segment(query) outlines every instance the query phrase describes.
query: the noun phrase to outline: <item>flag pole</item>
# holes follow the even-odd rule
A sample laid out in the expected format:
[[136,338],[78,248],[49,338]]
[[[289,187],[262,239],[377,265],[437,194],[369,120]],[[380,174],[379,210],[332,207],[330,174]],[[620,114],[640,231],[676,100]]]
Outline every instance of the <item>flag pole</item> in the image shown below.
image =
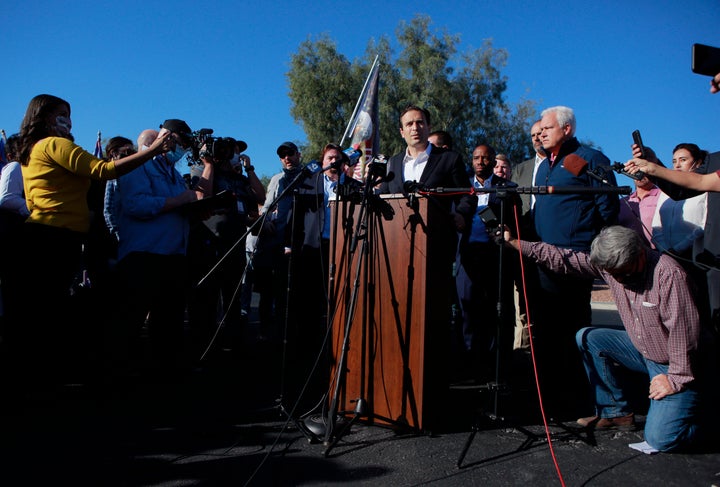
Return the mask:
[[370,70],[365,82],[362,90],[352,114],[345,132],[341,140],[339,145],[342,146],[349,133],[352,131],[352,125],[355,119],[356,114],[360,104],[366,92],[367,87],[370,80],[374,71],[375,67],[378,62],[379,55],[376,56]]

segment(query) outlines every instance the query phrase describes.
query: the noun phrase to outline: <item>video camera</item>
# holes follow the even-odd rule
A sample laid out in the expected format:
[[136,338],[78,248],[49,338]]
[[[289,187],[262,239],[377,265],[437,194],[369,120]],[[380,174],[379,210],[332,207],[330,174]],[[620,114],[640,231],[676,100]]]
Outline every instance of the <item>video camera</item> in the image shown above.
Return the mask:
[[204,128],[191,133],[191,149],[192,153],[187,157],[193,162],[200,162],[201,158],[210,157],[216,162],[225,162],[230,160],[234,155],[237,142],[233,137],[212,137],[213,129]]

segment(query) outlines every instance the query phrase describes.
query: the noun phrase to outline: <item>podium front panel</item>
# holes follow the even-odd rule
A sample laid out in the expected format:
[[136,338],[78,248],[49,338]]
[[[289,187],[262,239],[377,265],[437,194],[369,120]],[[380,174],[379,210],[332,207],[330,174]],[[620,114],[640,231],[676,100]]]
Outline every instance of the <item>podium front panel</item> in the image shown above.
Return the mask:
[[[337,380],[341,381],[338,397],[338,411],[352,415],[357,399],[363,398],[369,407],[368,421],[424,429],[430,428],[441,411],[446,372],[450,306],[448,285],[454,285],[449,277],[451,262],[437,254],[427,229],[444,222],[433,223],[433,218],[448,218],[433,212],[426,198],[413,198],[412,203],[403,195],[383,195],[363,205],[346,201],[331,202],[335,230],[331,242],[331,272],[330,276],[332,333],[331,346],[333,361],[331,392]],[[340,370],[339,365],[344,358],[345,366]]]

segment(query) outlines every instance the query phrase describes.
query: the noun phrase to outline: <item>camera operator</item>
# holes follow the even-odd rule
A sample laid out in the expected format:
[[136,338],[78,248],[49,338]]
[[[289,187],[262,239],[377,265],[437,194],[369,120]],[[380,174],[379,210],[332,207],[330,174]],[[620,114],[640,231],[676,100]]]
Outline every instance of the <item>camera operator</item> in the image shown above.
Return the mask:
[[[220,158],[216,158],[212,195],[227,194],[227,204],[213,210],[212,216],[196,225],[192,232],[199,238],[193,238],[193,265],[193,282],[199,282],[214,266],[219,265],[202,285],[191,292],[189,310],[192,329],[195,335],[193,343],[205,350],[220,320],[229,332],[229,342],[222,345],[234,348],[240,346],[243,328],[240,298],[240,283],[246,268],[245,235],[249,227],[256,221],[259,215],[258,207],[265,202],[265,190],[251,163],[250,157],[243,153],[248,145],[243,141],[224,137],[223,142],[231,142],[231,151],[220,150]],[[218,317],[217,304],[221,300],[222,312]]]

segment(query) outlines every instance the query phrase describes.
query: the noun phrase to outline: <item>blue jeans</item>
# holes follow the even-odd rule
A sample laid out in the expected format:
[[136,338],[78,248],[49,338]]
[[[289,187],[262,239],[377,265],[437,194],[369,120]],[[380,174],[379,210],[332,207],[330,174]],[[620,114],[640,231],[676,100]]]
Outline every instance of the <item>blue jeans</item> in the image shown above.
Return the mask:
[[[582,356],[587,375],[595,394],[596,414],[603,418],[614,418],[631,413],[623,388],[623,378],[627,375],[623,368],[647,374],[651,378],[659,374],[667,374],[669,366],[646,359],[633,345],[624,329],[598,327],[586,327],[576,333],[576,342]],[[700,405],[699,394],[697,384],[692,384],[682,391],[657,400],[651,399],[644,432],[647,443],[658,450],[665,452],[688,446],[697,436]]]

